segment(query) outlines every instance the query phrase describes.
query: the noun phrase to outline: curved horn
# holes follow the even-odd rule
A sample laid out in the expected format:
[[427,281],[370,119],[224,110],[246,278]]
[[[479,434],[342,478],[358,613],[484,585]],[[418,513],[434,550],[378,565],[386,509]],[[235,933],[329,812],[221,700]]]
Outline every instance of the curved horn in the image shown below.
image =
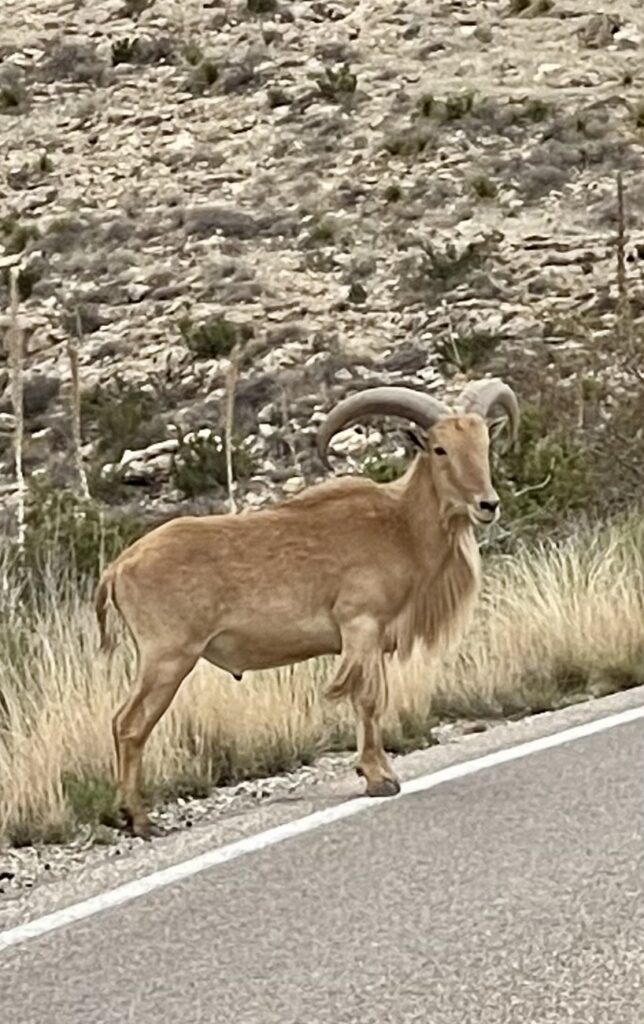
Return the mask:
[[487,419],[492,418],[492,412],[495,407],[501,407],[508,418],[512,443],[517,440],[520,418],[519,403],[513,390],[499,378],[492,378],[472,382],[466,385],[459,398],[459,404],[466,412],[475,412]]
[[317,443],[319,456],[324,465],[328,467],[327,449],[332,437],[340,431],[358,422],[364,417],[376,414],[398,416],[410,420],[424,429],[429,429],[438,419],[450,414],[450,409],[433,397],[403,386],[385,386],[371,388],[345,398],[332,410],[319,428]]

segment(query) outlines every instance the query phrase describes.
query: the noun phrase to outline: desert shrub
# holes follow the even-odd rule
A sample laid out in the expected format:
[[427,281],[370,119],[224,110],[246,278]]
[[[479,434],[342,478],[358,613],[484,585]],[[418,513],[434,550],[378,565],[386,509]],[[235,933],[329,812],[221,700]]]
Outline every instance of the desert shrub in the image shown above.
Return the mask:
[[403,458],[378,451],[373,451],[367,453],[361,464],[361,472],[370,479],[377,483],[387,483],[392,482],[402,476],[408,467],[408,462]]
[[145,65],[160,63],[172,63],[175,58],[175,43],[171,37],[161,36],[134,36],[132,37],[123,37],[112,44],[112,65],[116,66],[120,64]]
[[88,228],[88,223],[73,215],[56,217],[51,220],[44,231],[43,246],[47,253],[61,253],[79,246]]
[[259,15],[274,13],[277,9],[277,0],[246,0],[246,8],[250,14]]
[[481,329],[474,329],[469,331],[463,330],[453,333],[446,333],[437,339],[435,349],[439,359],[440,369],[449,374],[458,371],[465,373],[482,367],[490,356],[498,347],[500,339],[496,333]]
[[283,88],[276,86],[272,86],[267,89],[267,96],[268,104],[271,109],[275,109],[281,106],[287,106],[291,104],[293,98]]
[[576,513],[590,512],[594,489],[590,459],[582,440],[563,424],[552,425],[552,414],[544,405],[524,405],[518,445],[495,461],[495,480],[506,518],[520,530],[523,538],[547,529],[557,528],[574,518]]
[[83,396],[82,403],[82,416],[97,438],[98,453],[114,461],[118,461],[125,450],[143,448],[163,437],[165,430],[163,422],[158,413],[158,403],[153,395],[128,384],[114,394],[101,390],[96,390]]
[[498,191],[496,184],[486,175],[483,174],[474,176],[470,181],[469,185],[472,191],[481,199],[492,199],[496,197]]
[[121,16],[128,17],[135,19],[153,6],[156,0],[125,0],[121,12]]
[[246,323],[242,324],[231,321],[224,317],[213,317],[195,324],[188,315],[179,322],[179,329],[185,343],[196,358],[219,358],[228,356],[236,345],[241,345],[252,337],[254,332],[252,325]]
[[438,108],[444,121],[449,122],[457,121],[463,118],[472,111],[474,107],[475,97],[474,93],[470,91],[447,95],[442,102],[442,108]]
[[118,800],[117,788],[113,780],[102,776],[86,775],[64,774],[62,780],[62,786],[64,798],[72,813],[75,823],[89,825],[95,828],[99,826],[117,827],[119,823]]
[[191,92],[196,95],[202,95],[210,90],[219,81],[219,68],[217,63],[212,59],[208,57],[203,57],[192,66],[188,75],[188,87]]
[[449,242],[442,249],[425,239],[419,239],[409,245],[408,250],[399,267],[399,293],[405,301],[435,301],[436,297],[468,280],[474,272],[484,267],[490,259],[497,248],[498,240],[496,235],[492,234],[484,238],[470,242],[459,251],[453,243]]
[[0,65],[0,115],[22,114],[27,108],[29,99],[23,71],[12,65]]
[[384,147],[390,155],[411,158],[419,156],[433,144],[435,137],[435,133],[432,128],[424,125],[414,124],[387,134],[384,140]]
[[65,81],[87,83],[100,86],[104,82],[107,69],[107,65],[104,59],[98,55],[95,44],[71,39],[59,39],[51,45],[46,60],[40,69],[40,76],[47,82]]
[[336,224],[332,218],[326,217],[321,217],[314,221],[306,236],[305,242],[309,245],[323,245],[332,244],[336,241],[338,232]]
[[32,581],[58,573],[69,579],[79,580],[85,578],[96,579],[103,565],[114,557],[128,544],[143,534],[151,522],[138,516],[106,514],[98,503],[81,499],[72,492],[33,479],[30,485],[26,507],[26,536],[24,558],[19,567],[26,570]]
[[4,247],[7,254],[17,254],[24,251],[27,247],[30,241],[38,237],[38,230],[35,224],[20,221],[16,215],[9,215],[0,219],[0,239]]
[[[223,436],[205,432],[182,439],[173,459],[172,477],[174,485],[187,497],[196,497],[225,487],[227,483],[225,445]],[[248,478],[254,472],[254,461],[244,445],[233,441],[232,456],[233,477],[236,481]]]
[[355,94],[357,86],[357,76],[351,72],[349,66],[346,64],[337,69],[329,67],[325,68],[323,73],[316,78],[316,83],[320,96],[327,100],[338,103],[345,102]]
[[403,198],[404,194],[402,187],[397,183],[394,182],[389,184],[385,189],[383,195],[386,202],[391,203],[399,202]]
[[[20,301],[25,301],[29,299],[34,289],[43,276],[44,268],[44,264],[42,260],[32,258],[20,268],[17,277],[17,284],[18,294]],[[3,287],[8,293],[10,285],[10,268],[7,266],[2,269],[1,278]]]

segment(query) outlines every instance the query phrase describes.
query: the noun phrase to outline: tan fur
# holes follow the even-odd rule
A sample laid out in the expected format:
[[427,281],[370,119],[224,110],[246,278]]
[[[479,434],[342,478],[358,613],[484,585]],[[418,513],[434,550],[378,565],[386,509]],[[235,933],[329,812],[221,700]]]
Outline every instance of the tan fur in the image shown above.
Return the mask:
[[[384,654],[395,653],[407,659],[417,641],[428,646],[457,637],[476,598],[481,572],[471,518],[481,499],[496,498],[489,479],[487,427],[479,415],[470,414],[440,420],[426,435],[427,451],[419,455],[401,480],[382,486],[362,478],[342,478],[313,487],[289,501],[252,515],[179,518],[163,525],[133,544],[106,571],[97,589],[96,606],[103,649],[111,649],[110,608],[117,609],[135,640],[139,656],[138,682],[113,721],[119,781],[126,808],[137,832],[146,833],[149,824],[140,798],[141,756],[145,739],[200,656],[239,677],[244,671],[271,668],[322,655],[343,654],[329,696],[351,698],[360,728],[359,766],[370,794],[383,795],[398,791],[397,781],[382,745],[380,721],[388,698]],[[437,444],[445,448],[447,455],[435,454]]]
[[112,625],[110,612],[114,609],[113,588],[113,576],[107,571],[102,577],[97,588],[95,598],[95,609],[99,628],[101,652],[109,655],[114,651],[116,644],[116,637]]

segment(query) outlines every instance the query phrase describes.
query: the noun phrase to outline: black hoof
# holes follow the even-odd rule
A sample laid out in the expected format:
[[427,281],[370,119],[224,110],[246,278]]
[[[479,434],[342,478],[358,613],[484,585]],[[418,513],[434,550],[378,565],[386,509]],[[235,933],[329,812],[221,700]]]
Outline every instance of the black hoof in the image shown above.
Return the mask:
[[146,820],[146,821],[141,820],[133,823],[131,830],[133,835],[146,841],[150,841],[154,838],[161,837],[164,833],[160,827]]
[[152,823],[145,815],[134,816],[126,807],[120,808],[121,826],[122,830],[137,838],[141,838],[147,841],[164,834],[162,829]]
[[396,779],[385,778],[367,786],[367,795],[371,797],[388,797],[397,795],[401,789],[401,783]]

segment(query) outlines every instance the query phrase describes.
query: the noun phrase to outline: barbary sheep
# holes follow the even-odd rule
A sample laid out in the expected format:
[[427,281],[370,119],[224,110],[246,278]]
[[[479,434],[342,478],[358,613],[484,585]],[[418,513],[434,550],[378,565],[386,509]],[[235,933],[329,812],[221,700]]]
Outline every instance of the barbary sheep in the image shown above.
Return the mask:
[[400,386],[371,388],[344,399],[329,414],[318,432],[318,449],[324,463],[332,436],[367,416],[392,415],[411,421],[422,431],[414,437],[420,449],[403,477],[381,485],[363,477],[343,477],[310,487],[294,498],[252,514],[174,518],[130,545],[103,573],[95,597],[103,651],[112,651],[115,641],[109,611],[115,609],[133,637],[138,657],[137,681],[113,720],[118,782],[124,810],[135,834],[147,837],[151,828],[141,793],[142,758],[145,741],[200,657],[237,677],[248,671],[273,668],[324,655],[341,655],[329,696],[351,698],[359,732],[357,772],[365,778],[367,795],[382,796],[397,794],[400,785],[382,744],[381,723],[387,700],[386,654],[406,659],[418,641],[430,647],[440,639],[460,631],[479,588],[480,562],[474,526],[495,521],[500,503],[490,478],[489,439],[504,424],[516,438],[519,420],[518,400],[510,387],[496,378],[466,385],[454,410],[424,393]]

